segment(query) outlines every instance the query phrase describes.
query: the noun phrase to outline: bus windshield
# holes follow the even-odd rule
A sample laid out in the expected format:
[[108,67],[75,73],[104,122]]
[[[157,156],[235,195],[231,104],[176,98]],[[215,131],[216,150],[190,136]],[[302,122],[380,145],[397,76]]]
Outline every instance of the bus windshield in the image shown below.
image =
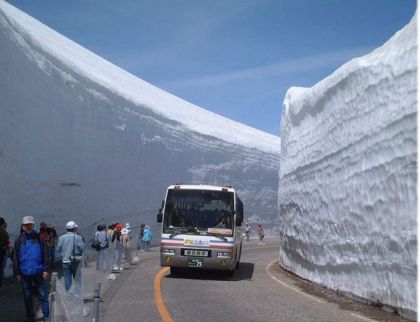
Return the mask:
[[163,232],[173,235],[182,234],[225,236],[229,237],[233,235],[234,203],[234,193],[225,191],[201,190],[172,189],[168,191],[165,208],[163,224]]

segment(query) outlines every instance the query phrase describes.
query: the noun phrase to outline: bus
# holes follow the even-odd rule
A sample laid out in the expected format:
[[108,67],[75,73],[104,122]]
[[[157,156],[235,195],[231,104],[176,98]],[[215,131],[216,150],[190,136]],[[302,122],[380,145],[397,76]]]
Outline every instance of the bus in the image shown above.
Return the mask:
[[243,204],[234,189],[229,186],[195,185],[177,184],[167,187],[166,197],[157,216],[157,222],[162,223],[160,257],[162,267],[169,267],[172,275],[178,274],[181,268],[224,270],[228,276],[233,276],[235,269],[239,267],[242,248],[244,213]]

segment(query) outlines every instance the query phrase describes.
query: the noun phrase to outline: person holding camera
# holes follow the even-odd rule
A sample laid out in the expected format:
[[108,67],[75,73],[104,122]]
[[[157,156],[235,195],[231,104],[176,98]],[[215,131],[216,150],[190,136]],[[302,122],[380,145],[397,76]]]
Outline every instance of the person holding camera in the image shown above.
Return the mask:
[[65,283],[65,287],[67,291],[71,288],[72,284],[72,280],[75,278],[83,253],[85,246],[83,239],[77,232],[77,227],[78,227],[74,221],[69,221],[66,225],[67,232],[59,238],[56,250],[58,252],[62,255],[63,270]]

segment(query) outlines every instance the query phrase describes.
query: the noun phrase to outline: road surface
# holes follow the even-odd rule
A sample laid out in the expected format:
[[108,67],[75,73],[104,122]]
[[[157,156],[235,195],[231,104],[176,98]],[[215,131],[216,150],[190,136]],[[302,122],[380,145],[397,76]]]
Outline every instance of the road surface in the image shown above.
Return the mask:
[[156,246],[151,252],[140,254],[140,264],[131,266],[118,275],[118,279],[109,286],[103,295],[104,301],[101,305],[101,321],[110,322],[140,321],[157,322],[191,322],[195,321],[206,322],[238,321],[242,322],[299,321],[323,322],[328,321],[352,322],[373,321],[406,321],[395,314],[386,312],[375,307],[360,304],[302,280],[281,269],[277,261],[278,255],[278,240],[267,240],[265,245],[261,245],[256,241],[244,241],[241,265],[232,278],[215,271],[186,271],[181,276],[172,277],[168,269],[160,268],[159,250]]

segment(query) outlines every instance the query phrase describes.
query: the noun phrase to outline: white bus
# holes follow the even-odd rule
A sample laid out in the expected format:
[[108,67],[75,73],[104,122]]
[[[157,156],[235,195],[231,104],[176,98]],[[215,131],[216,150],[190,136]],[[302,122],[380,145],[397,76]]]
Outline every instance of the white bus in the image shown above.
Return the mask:
[[204,185],[191,185],[177,184],[168,187],[165,199],[157,216],[157,221],[162,223],[161,242],[161,267],[170,266],[171,274],[175,275],[179,272],[179,268],[186,268],[224,270],[229,276],[233,276],[235,268],[239,268],[242,246],[243,224],[244,217],[243,204],[233,188],[227,187]]

